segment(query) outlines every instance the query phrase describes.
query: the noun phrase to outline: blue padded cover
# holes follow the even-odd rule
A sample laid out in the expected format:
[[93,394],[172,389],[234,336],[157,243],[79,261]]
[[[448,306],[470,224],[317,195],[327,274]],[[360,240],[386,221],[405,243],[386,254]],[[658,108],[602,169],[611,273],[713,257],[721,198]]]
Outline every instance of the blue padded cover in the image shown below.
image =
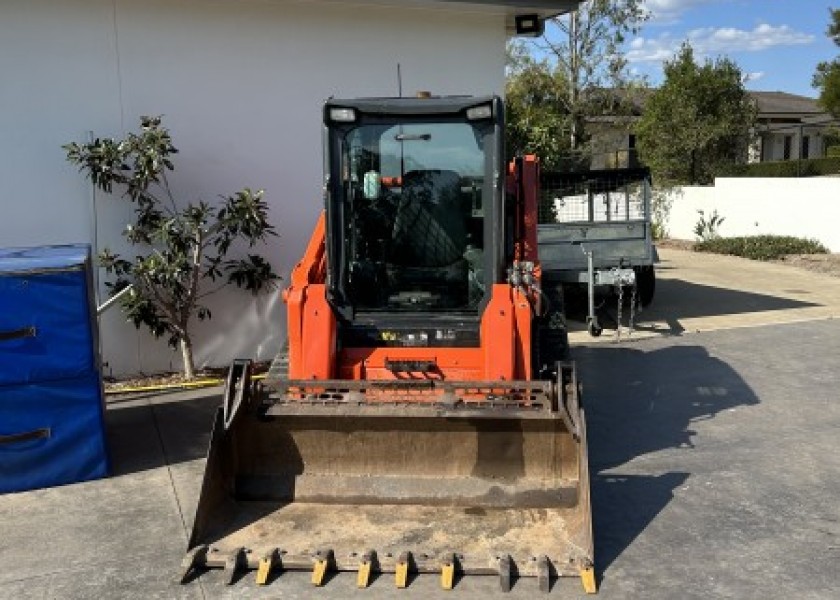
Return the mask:
[[[92,373],[80,378],[4,387],[0,389],[0,493],[18,491],[82,481],[107,476],[109,468],[103,421],[102,389],[98,374]],[[41,430],[48,430],[48,437],[10,442],[15,436]]]
[[[87,267],[89,263],[87,246],[62,246],[41,248],[0,250],[0,386],[87,376],[97,369]],[[27,329],[34,328],[34,334],[10,339],[8,333]]]
[[0,248],[0,273],[10,273],[36,271],[47,269],[62,269],[76,267],[86,264],[89,254],[89,246],[85,244],[74,244],[70,245],[62,245],[18,248]]

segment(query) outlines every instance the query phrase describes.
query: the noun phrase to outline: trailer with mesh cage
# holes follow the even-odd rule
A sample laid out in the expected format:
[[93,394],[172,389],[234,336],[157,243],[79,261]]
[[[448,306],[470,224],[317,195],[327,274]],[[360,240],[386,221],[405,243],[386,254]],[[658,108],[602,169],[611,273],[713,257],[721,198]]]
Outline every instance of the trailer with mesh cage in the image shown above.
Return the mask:
[[[655,288],[654,264],[657,259],[652,237],[651,214],[651,176],[648,168],[630,168],[574,172],[542,172],[538,234],[539,252],[546,282],[559,286],[585,286],[588,299],[587,329],[594,336],[601,335],[602,327],[596,309],[597,299],[614,293],[619,299],[619,307],[624,298],[629,298],[632,305],[648,306],[652,301]],[[622,327],[617,322],[617,332]]]

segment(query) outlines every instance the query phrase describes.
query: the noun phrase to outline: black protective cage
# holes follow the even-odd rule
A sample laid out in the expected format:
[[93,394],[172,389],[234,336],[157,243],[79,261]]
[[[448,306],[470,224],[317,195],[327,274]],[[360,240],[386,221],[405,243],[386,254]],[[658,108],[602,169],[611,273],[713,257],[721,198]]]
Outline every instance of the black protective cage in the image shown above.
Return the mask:
[[[412,329],[424,321],[452,321],[456,329],[477,330],[481,314],[490,299],[492,284],[504,281],[509,251],[505,234],[506,226],[504,148],[504,106],[498,96],[456,96],[452,97],[408,98],[331,99],[324,105],[325,147],[324,201],[326,212],[326,252],[328,269],[327,296],[343,328],[353,328],[354,323],[367,329],[385,326]],[[398,124],[469,123],[478,127],[484,136],[485,165],[482,188],[484,268],[485,293],[476,311],[453,311],[446,313],[414,313],[403,311],[358,312],[346,284],[345,270],[347,265],[344,237],[347,204],[341,175],[342,163],[341,149],[344,138],[353,129],[362,125]],[[468,120],[467,110],[489,104],[493,108],[490,119]],[[337,108],[352,109],[355,118],[350,122],[331,120],[331,110]]]

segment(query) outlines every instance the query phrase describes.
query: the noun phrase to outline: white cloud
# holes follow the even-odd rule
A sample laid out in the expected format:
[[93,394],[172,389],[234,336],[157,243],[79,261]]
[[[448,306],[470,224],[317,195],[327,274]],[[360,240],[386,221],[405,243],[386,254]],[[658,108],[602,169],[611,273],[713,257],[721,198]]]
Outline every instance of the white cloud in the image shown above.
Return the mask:
[[672,34],[666,33],[654,38],[637,37],[632,40],[628,48],[627,58],[629,62],[660,62],[673,56],[684,40],[688,40],[698,56],[713,56],[738,52],[753,52],[765,50],[773,47],[799,45],[812,43],[815,39],[814,35],[795,31],[789,25],[773,26],[762,23],[750,31],[728,27],[716,28],[700,28],[689,31],[684,37],[676,37]]
[[754,72],[746,73],[743,77],[744,83],[750,83],[755,82],[763,78],[767,74],[763,71]]
[[650,14],[652,22],[656,24],[668,24],[676,22],[682,13],[694,7],[715,2],[719,2],[721,0],[645,0],[645,5]]

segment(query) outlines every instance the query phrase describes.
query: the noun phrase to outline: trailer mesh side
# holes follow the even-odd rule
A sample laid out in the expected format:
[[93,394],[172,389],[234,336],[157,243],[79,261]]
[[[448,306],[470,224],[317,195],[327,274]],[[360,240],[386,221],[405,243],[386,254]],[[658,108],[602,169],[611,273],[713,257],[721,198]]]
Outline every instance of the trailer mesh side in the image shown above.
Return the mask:
[[574,223],[616,222],[644,220],[648,218],[649,173],[648,169],[618,169],[610,170],[579,172],[542,172],[539,206],[539,224]]

